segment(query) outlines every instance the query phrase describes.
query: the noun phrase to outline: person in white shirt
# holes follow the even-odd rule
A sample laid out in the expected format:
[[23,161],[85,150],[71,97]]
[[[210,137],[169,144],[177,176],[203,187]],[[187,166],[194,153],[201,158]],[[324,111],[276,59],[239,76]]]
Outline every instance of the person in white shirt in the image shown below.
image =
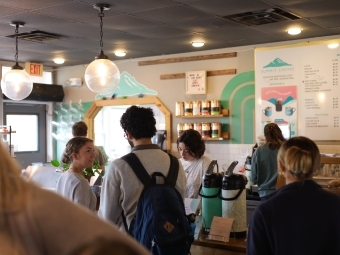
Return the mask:
[[183,166],[187,180],[186,189],[186,198],[193,198],[195,199],[200,198],[198,194],[202,179],[212,160],[208,157],[203,155],[205,151],[205,143],[198,131],[190,129],[183,132],[177,140],[177,147],[181,157],[180,160]]
[[62,158],[62,162],[70,165],[69,169],[61,175],[57,183],[56,188],[56,192],[61,195],[76,203],[85,207],[92,211],[95,211],[97,199],[88,182],[82,175],[85,168],[92,167],[95,156],[95,152],[94,145],[92,140],[85,137],[74,137],[66,143],[66,148],[63,154]]

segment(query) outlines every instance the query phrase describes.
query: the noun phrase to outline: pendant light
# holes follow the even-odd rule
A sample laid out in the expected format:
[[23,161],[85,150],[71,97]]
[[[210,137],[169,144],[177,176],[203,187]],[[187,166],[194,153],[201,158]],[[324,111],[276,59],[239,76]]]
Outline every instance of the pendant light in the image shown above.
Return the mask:
[[85,74],[85,80],[87,85],[90,90],[96,93],[104,95],[108,94],[114,91],[118,87],[120,80],[120,72],[117,66],[113,62],[109,60],[108,56],[105,55],[103,51],[103,23],[102,19],[104,16],[103,10],[109,10],[110,6],[106,4],[96,4],[92,7],[99,10],[100,24],[100,42],[101,50],[99,55],[95,57],[95,60],[90,63],[86,69]]
[[12,69],[5,74],[2,79],[1,84],[1,88],[3,93],[9,98],[13,100],[22,100],[26,98],[32,91],[33,87],[33,83],[29,75],[18,63],[18,28],[23,27],[25,23],[21,22],[14,22],[9,25],[15,26],[16,51],[15,58],[16,62]]

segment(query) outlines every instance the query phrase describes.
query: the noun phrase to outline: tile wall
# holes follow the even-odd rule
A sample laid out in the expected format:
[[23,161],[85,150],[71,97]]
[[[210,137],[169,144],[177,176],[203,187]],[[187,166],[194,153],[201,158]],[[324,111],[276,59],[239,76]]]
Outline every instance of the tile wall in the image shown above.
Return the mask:
[[[243,168],[247,156],[252,154],[252,146],[254,145],[248,144],[216,144],[206,143],[206,150],[205,155],[214,160],[217,160],[219,167],[222,172],[222,167],[225,163],[228,166],[235,160],[239,162],[234,171],[236,173]],[[318,145],[320,153],[324,153],[331,154],[340,153],[340,144],[338,145]],[[179,155],[177,152],[177,147],[176,143],[172,143],[172,153],[179,157]]]

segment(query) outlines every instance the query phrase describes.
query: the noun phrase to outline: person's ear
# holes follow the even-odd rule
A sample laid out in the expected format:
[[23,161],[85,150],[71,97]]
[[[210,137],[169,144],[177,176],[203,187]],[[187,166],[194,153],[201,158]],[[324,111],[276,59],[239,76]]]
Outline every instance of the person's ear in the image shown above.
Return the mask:
[[73,161],[78,160],[78,155],[79,157],[78,153],[73,152],[71,155],[73,160]]
[[130,139],[134,139],[133,138],[130,132],[126,130],[125,132],[126,132],[127,139],[132,140]]
[[279,159],[278,163],[278,167],[280,172],[285,173],[286,170],[284,165]]

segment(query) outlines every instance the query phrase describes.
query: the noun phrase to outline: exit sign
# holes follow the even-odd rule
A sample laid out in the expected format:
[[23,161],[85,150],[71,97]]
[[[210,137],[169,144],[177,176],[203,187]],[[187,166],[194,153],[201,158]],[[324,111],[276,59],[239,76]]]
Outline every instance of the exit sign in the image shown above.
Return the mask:
[[25,69],[28,74],[32,76],[41,76],[42,78],[43,74],[43,66],[42,64],[27,62],[25,64]]

